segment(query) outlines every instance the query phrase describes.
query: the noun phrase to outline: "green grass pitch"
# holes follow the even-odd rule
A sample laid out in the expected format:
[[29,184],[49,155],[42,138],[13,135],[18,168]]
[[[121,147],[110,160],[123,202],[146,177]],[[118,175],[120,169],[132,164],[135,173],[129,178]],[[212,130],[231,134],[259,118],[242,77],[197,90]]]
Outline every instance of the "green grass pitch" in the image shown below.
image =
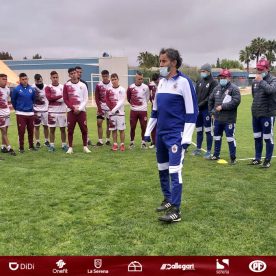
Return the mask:
[[[182,222],[169,225],[158,222],[155,208],[162,201],[154,150],[141,150],[139,130],[136,135],[136,147],[133,151],[119,152],[111,152],[109,147],[93,148],[91,154],[83,154],[79,129],[75,135],[74,155],[69,156],[61,151],[59,130],[57,130],[57,152],[48,153],[45,147],[36,152],[30,152],[14,157],[1,154],[6,160],[0,162],[1,169],[0,186],[0,255],[276,255],[275,197],[276,167],[276,160],[272,160],[271,169],[265,170],[247,165],[248,161],[239,161],[236,166],[222,165],[190,155],[194,147],[190,147],[185,159],[183,173],[184,183],[182,205]],[[254,150],[250,108],[252,96],[243,96],[239,111],[236,131],[238,159],[253,157]],[[89,134],[92,141],[96,143],[96,110],[91,107],[88,111]],[[9,134],[13,146],[17,144],[17,134],[14,113]],[[227,143],[224,136],[221,157],[229,161]],[[127,123],[126,137],[129,144],[129,123]]]

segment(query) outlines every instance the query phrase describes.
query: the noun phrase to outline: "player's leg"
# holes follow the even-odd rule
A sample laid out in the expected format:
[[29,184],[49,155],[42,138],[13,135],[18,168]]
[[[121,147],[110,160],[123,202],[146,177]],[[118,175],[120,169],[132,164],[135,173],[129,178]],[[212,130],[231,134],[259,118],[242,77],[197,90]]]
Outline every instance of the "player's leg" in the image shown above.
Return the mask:
[[265,159],[263,164],[263,168],[269,168],[271,165],[271,160],[273,153],[274,148],[273,129],[275,121],[275,117],[266,117],[262,119],[262,125],[263,137],[266,144],[266,154]]
[[121,151],[125,151],[125,131],[126,127],[125,120],[125,116],[116,116],[117,118],[117,129],[119,130],[120,136],[120,149]]
[[39,112],[35,112],[34,115],[34,132],[36,144],[36,148],[40,148],[41,147],[40,138],[40,133],[41,117],[41,113]]
[[2,144],[1,147],[1,151],[2,153],[6,153],[8,152],[7,147],[6,141],[5,138],[5,134],[2,132],[4,132],[4,128],[6,128],[6,117],[0,117],[0,121],[1,137]]
[[253,132],[255,145],[255,157],[251,162],[250,164],[254,165],[258,165],[262,163],[261,159],[262,155],[263,145],[263,138],[262,127],[261,118],[257,118],[253,116],[252,119]]
[[156,155],[158,166],[159,176],[161,189],[164,197],[164,199],[160,206],[156,208],[156,211],[159,212],[168,210],[171,206],[171,189],[170,185],[169,164],[169,153],[167,148],[164,142],[164,137],[157,134],[156,139]]
[[7,117],[5,119],[5,124],[2,128],[0,125],[0,127],[2,134],[2,140],[6,146],[7,153],[8,153],[13,156],[16,156],[16,154],[12,148],[10,144],[10,142],[8,138],[8,127],[10,123],[10,119],[11,118]]
[[208,111],[208,109],[207,109],[202,112],[203,114],[203,124],[205,132],[206,137],[207,151],[204,156],[207,160],[208,159],[211,157],[211,152],[213,140],[212,133],[212,128],[211,117]]
[[71,111],[67,113],[67,118],[68,128],[67,126],[68,132],[68,141],[69,147],[66,153],[70,154],[73,153],[73,139],[74,131],[77,120],[77,115],[74,114],[73,111]]
[[68,149],[68,148],[66,140],[66,133],[67,121],[66,114],[58,114],[57,117],[57,124],[56,126],[60,128],[60,132],[62,145],[62,150],[66,152]]
[[106,118],[106,145],[110,145],[110,137],[111,133],[109,129],[109,118],[108,111],[105,112],[106,116],[105,114]]
[[20,153],[24,153],[24,136],[27,123],[26,116],[20,115],[17,114],[16,117],[17,121],[17,125],[19,141],[19,151]]
[[77,116],[77,121],[80,128],[82,134],[83,148],[83,149],[85,153],[89,153],[92,152],[88,149],[87,145],[88,145],[87,139],[88,135],[87,118],[86,112],[81,111]]
[[178,135],[166,135],[165,143],[169,152],[169,170],[171,185],[171,207],[164,216],[160,216],[159,220],[169,222],[176,222],[181,220],[180,210],[182,191],[182,172],[183,162],[185,151],[181,145],[181,140],[182,138],[180,134]]
[[49,139],[49,135],[48,120],[48,112],[43,112],[41,115],[41,122],[43,126],[44,138],[45,140],[44,145],[48,147],[50,146]]
[[233,123],[225,124],[225,128],[224,129],[225,131],[228,144],[230,156],[230,164],[232,165],[236,164],[236,148],[235,131],[235,124]]
[[191,153],[196,156],[201,155],[201,151],[203,139],[203,115],[201,111],[200,111],[197,118],[196,125],[197,141],[197,146],[196,150],[195,150]]
[[142,111],[138,112],[138,117],[141,129],[141,147],[142,149],[146,149],[147,147],[146,142],[144,140],[144,135],[146,130],[147,124],[147,111]]
[[25,116],[26,118],[27,128],[28,136],[29,150],[37,151],[35,150],[37,150],[34,146],[34,139],[33,141],[34,135],[34,116]]
[[215,120],[214,123],[214,153],[212,157],[211,156],[211,160],[218,160],[220,158],[220,154],[222,142],[222,139],[224,127],[224,123],[218,122],[220,121]]
[[129,148],[132,149],[134,148],[134,144],[135,134],[136,127],[138,119],[138,112],[136,111],[131,110],[130,113],[130,129],[131,127],[130,132],[130,144]]
[[156,125],[152,131],[151,135],[151,139],[152,141],[150,146],[148,147],[151,149],[155,148],[156,142]]
[[50,142],[50,146],[48,150],[48,151],[53,152],[55,151],[55,134],[57,119],[57,115],[54,113],[48,112],[48,124],[50,135],[49,133]]
[[97,115],[97,125],[98,137],[98,141],[96,145],[99,146],[103,146],[103,126],[102,128],[104,117],[101,115]]

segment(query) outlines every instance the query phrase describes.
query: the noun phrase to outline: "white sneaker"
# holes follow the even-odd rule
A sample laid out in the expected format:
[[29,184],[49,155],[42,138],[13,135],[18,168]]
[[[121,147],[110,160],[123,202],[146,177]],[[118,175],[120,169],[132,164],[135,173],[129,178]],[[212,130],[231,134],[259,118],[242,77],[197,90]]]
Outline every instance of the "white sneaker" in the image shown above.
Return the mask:
[[141,143],[141,149],[147,149],[147,147],[146,143]]
[[71,147],[69,147],[66,153],[68,154],[72,154],[73,152],[73,148]]
[[84,145],[83,150],[86,154],[87,153],[91,153],[91,152],[86,145],[85,147]]

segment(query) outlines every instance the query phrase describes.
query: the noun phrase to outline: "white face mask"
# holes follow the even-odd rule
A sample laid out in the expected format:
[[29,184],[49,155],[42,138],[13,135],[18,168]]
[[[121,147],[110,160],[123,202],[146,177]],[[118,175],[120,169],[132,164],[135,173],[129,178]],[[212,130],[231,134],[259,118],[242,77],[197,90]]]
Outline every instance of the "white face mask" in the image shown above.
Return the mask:
[[161,67],[159,68],[160,76],[165,77],[167,77],[169,75],[170,71],[170,67]]

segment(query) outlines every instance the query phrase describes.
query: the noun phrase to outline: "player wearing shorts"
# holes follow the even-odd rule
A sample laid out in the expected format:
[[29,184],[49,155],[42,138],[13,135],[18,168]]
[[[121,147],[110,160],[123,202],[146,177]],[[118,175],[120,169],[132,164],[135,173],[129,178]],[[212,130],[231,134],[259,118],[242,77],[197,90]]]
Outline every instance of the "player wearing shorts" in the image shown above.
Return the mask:
[[8,153],[12,155],[16,155],[14,151],[11,147],[8,137],[8,127],[10,123],[10,109],[8,105],[8,99],[10,95],[10,90],[7,86],[7,75],[3,74],[0,74],[0,128],[2,141],[1,152],[6,153]]
[[48,147],[50,145],[49,140],[48,118],[48,101],[45,94],[45,86],[43,82],[42,76],[39,74],[35,74],[34,78],[35,82],[33,86],[36,92],[36,94],[34,106],[34,131],[36,142],[36,148],[40,148],[41,147],[40,138],[40,125],[42,125],[43,126],[45,142],[44,145]]
[[112,131],[113,145],[112,150],[117,152],[118,148],[117,137],[117,130],[119,130],[120,136],[120,151],[125,151],[125,147],[124,143],[125,139],[125,128],[126,130],[125,118],[124,105],[126,98],[126,93],[125,89],[121,86],[119,84],[119,80],[118,76],[116,73],[112,74],[111,75],[112,88],[106,91],[106,103],[109,109],[110,109],[109,114],[109,130]]
[[63,97],[63,85],[59,83],[59,74],[55,71],[50,72],[50,77],[52,82],[50,85],[46,86],[45,91],[47,99],[49,103],[48,108],[48,124],[50,131],[50,146],[47,151],[54,152],[55,150],[55,133],[56,127],[60,127],[62,145],[62,149],[66,152],[68,148],[66,141],[67,113],[66,115],[67,108],[64,102]]
[[110,140],[109,119],[109,109],[106,103],[106,91],[111,88],[112,88],[112,84],[109,78],[109,73],[106,69],[101,72],[102,80],[96,85],[95,94],[95,99],[97,107],[97,119],[98,139],[97,146],[102,146],[103,144],[103,129],[102,125],[104,120],[106,119],[106,123],[107,127],[106,132],[106,145],[110,145]]

